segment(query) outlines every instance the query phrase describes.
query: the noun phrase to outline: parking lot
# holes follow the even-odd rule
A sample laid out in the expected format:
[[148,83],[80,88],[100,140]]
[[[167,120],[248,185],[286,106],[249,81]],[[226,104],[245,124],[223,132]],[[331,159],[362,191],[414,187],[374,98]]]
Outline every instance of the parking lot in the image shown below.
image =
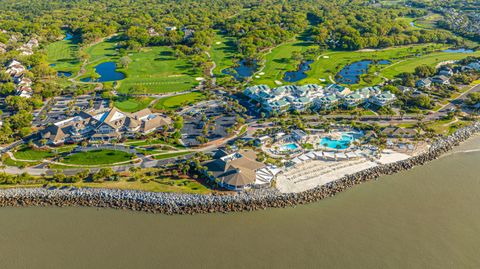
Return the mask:
[[[49,102],[38,114],[35,118],[33,122],[33,126],[43,126],[52,123],[60,121],[66,119],[76,112],[79,111],[85,111],[92,108],[95,109],[100,109],[108,107],[109,101],[101,98],[100,96],[83,95],[81,96],[68,96],[56,97],[49,101]],[[91,99],[93,102],[93,108],[90,103]]]
[[[206,104],[205,106],[197,107],[184,115],[184,126],[182,130],[182,140],[186,146],[195,146],[201,144],[197,139],[197,137],[204,137],[211,141],[226,137],[228,134],[227,129],[233,127],[236,123],[236,116],[232,113],[225,112],[221,102]],[[208,133],[204,136],[203,130],[205,125],[207,125]]]

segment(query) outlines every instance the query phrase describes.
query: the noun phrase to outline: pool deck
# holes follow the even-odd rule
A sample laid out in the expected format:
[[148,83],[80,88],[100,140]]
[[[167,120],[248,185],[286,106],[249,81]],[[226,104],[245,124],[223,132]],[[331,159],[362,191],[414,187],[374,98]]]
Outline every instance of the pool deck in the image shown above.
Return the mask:
[[301,192],[338,180],[346,175],[351,174],[370,168],[380,165],[391,163],[407,159],[412,156],[391,150],[385,150],[380,158],[373,161],[363,157],[352,160],[336,161],[314,160],[302,163],[297,165],[293,168],[287,170],[276,177],[276,188],[283,193],[296,193]]

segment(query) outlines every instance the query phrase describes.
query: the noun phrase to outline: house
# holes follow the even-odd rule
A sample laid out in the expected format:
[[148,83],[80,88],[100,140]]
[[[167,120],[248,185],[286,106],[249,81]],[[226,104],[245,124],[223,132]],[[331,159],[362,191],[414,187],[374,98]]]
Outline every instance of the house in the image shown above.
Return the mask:
[[452,69],[448,67],[443,67],[439,70],[438,75],[440,75],[448,77],[454,76],[452,75],[454,74]]
[[256,153],[252,150],[242,150],[229,154],[222,150],[218,150],[222,152],[215,155],[215,159],[203,165],[207,168],[208,173],[211,177],[211,179],[216,181],[221,186],[227,189],[239,191],[256,186],[257,181],[265,172],[266,165],[260,162],[256,161]]
[[433,82],[429,79],[431,78],[424,78],[426,79],[421,79],[417,81],[416,82],[416,87],[421,88],[430,88],[432,83]]
[[20,77],[26,70],[26,68],[19,62],[15,60],[13,60],[7,67],[6,71],[4,72],[6,73],[13,77]]
[[194,36],[195,30],[187,28],[188,27],[183,27],[182,30],[184,34],[183,39],[186,40],[192,38]]
[[413,92],[413,88],[404,86],[396,86],[398,87],[396,88],[404,94],[411,92]]
[[442,75],[437,75],[439,76],[434,76],[431,80],[432,83],[442,85],[446,85],[450,84],[449,77]]
[[369,99],[369,102],[373,104],[381,107],[389,105],[395,101],[396,100],[396,96],[390,92],[388,91],[387,91],[380,94],[373,96]]
[[147,31],[149,35],[150,36],[157,36],[159,35],[153,27],[149,27],[148,29],[147,27]]
[[7,47],[4,43],[0,42],[0,54],[2,54],[6,53],[7,49]]
[[20,80],[17,83],[18,86],[23,86],[30,87],[32,84],[32,80],[29,78],[22,76]]
[[30,48],[35,48],[39,46],[39,43],[37,39],[32,37],[26,44],[26,46],[28,46]]
[[33,90],[28,86],[19,86],[21,87],[17,87],[16,92],[18,96],[26,98],[31,98],[33,95]]
[[480,61],[476,62],[469,63],[469,64],[465,66],[465,69],[469,70],[473,70],[480,71]]
[[169,26],[165,27],[165,30],[168,31],[173,31],[177,30],[177,27],[175,26]]

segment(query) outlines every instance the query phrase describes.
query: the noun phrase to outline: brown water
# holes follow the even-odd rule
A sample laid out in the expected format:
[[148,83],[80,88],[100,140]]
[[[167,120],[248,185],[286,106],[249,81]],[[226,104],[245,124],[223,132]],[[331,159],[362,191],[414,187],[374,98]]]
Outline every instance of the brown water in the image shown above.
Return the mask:
[[[480,268],[480,152],[451,154],[425,166],[355,187],[333,198],[309,205],[284,209],[273,209],[259,212],[187,216],[167,216],[103,209],[81,208],[0,208],[0,268],[321,268]],[[480,137],[461,145],[460,149],[480,149]]]

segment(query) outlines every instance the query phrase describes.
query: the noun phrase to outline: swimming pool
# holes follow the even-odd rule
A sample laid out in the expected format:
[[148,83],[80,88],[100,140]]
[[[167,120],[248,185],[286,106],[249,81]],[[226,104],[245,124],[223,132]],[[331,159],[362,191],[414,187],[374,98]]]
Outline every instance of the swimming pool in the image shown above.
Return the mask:
[[281,150],[284,151],[293,151],[297,149],[298,149],[298,145],[294,143],[288,143],[290,144],[286,144],[281,147]]
[[350,132],[346,133],[342,133],[341,135],[341,139],[337,140],[332,139],[328,137],[323,137],[319,143],[321,147],[325,147],[333,149],[345,149],[349,148],[352,142],[357,139],[361,137],[363,135],[360,133],[353,132]]

